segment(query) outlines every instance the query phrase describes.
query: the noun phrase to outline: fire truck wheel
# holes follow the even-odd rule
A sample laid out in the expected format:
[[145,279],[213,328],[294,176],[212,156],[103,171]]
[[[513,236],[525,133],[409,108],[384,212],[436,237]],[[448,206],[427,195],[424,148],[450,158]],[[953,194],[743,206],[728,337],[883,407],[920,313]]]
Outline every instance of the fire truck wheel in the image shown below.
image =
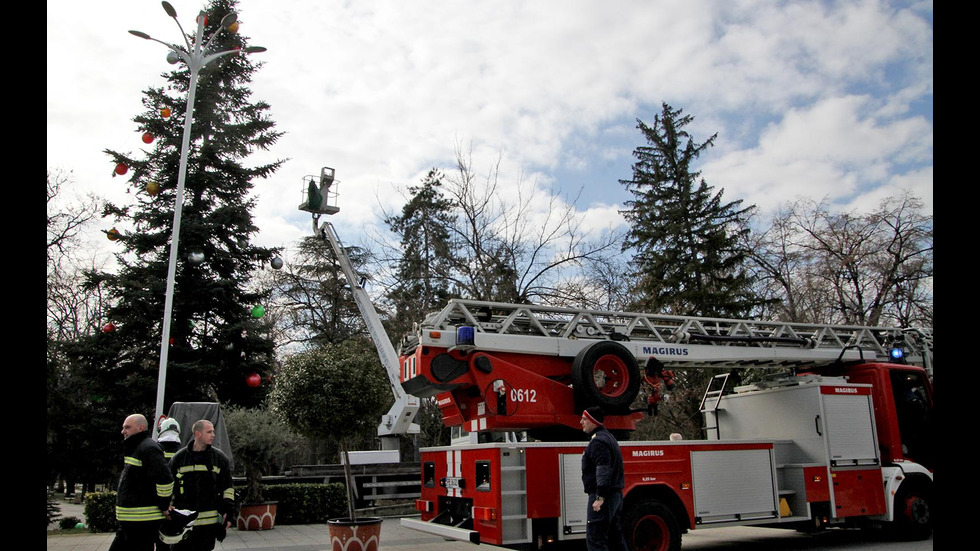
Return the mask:
[[626,414],[640,389],[641,379],[636,360],[632,353],[621,344],[611,341],[598,341],[579,352],[575,359],[572,368],[572,377],[573,387],[584,408],[594,405],[602,407],[608,414]]
[[623,529],[628,548],[632,551],[679,551],[681,547],[681,531],[675,516],[669,508],[657,499],[645,499],[628,506],[623,517]]
[[899,487],[894,503],[895,509],[894,532],[897,537],[903,540],[920,540],[927,539],[933,530],[933,520],[931,516],[931,494],[928,487],[923,484],[913,484],[914,480],[909,479]]

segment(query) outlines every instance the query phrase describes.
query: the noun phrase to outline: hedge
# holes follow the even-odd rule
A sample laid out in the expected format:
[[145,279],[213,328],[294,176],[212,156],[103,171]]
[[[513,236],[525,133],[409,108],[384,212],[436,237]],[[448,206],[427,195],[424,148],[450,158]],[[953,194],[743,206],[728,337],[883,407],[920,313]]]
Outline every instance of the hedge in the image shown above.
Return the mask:
[[314,483],[270,484],[262,489],[266,500],[278,502],[275,524],[313,524],[326,523],[327,519],[348,515],[346,487],[340,483],[318,484]]
[[[311,483],[265,485],[262,489],[265,499],[278,502],[276,517],[276,524],[286,525],[293,524],[311,524],[326,523],[328,518],[347,516],[347,496],[345,486],[340,483],[318,484]],[[86,493],[84,512],[87,526],[90,532],[114,532],[117,528],[115,517],[115,491]],[[245,488],[236,487],[236,499],[240,499]]]
[[117,529],[117,522],[115,518],[115,511],[116,491],[105,491],[105,492],[86,493],[84,499],[85,504],[84,509],[85,522],[90,532],[96,533],[101,532],[115,532]]

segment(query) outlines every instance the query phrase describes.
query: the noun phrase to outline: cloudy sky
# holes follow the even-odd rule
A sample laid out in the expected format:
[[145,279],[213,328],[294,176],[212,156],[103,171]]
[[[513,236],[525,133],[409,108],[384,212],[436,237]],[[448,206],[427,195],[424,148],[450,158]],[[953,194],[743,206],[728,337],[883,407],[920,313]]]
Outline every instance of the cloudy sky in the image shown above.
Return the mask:
[[[704,179],[731,201],[740,199],[767,212],[799,196],[825,199],[841,209],[867,209],[904,189],[912,189],[931,210],[933,198],[933,1],[621,0],[239,0],[240,33],[266,49],[252,85],[253,98],[271,104],[270,115],[285,135],[270,152],[255,155],[253,164],[289,158],[274,177],[255,182],[257,244],[283,247],[312,232],[309,215],[299,211],[303,178],[327,166],[337,169],[341,212],[332,218],[344,242],[361,243],[367,226],[378,225],[383,211],[398,211],[406,186],[417,184],[432,166],[452,171],[457,146],[471,151],[474,168],[482,174],[501,161],[501,182],[522,182],[572,201],[593,228],[620,223],[617,212],[630,197],[618,180],[631,177],[632,151],[644,142],[635,120],[651,123],[664,101],[696,118],[688,129],[699,142],[718,132],[716,143],[700,157]],[[145,148],[132,118],[143,111],[141,91],[164,82],[166,47],[128,34],[134,28],[166,42],[182,42],[178,28],[156,0],[47,0],[47,169],[71,172],[72,191],[126,202],[124,179],[112,176],[113,165],[103,149],[135,153]],[[191,30],[203,0],[170,0],[184,29]],[[99,247],[111,244],[97,233]]]

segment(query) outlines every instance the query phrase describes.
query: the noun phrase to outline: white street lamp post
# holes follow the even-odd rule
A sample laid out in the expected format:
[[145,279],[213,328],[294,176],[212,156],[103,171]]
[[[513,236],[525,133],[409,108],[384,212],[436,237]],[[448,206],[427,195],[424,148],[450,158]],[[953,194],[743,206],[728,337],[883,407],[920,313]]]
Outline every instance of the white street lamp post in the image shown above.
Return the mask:
[[218,28],[204,44],[203,37],[206,16],[202,10],[197,17],[197,28],[193,45],[188,41],[187,36],[177,19],[176,12],[169,2],[163,0],[162,5],[167,14],[177,23],[186,44],[186,52],[176,46],[156,39],[140,31],[130,30],[131,34],[144,39],[156,41],[166,46],[171,50],[167,60],[174,54],[186,63],[190,71],[190,77],[182,141],[169,261],[160,352],[159,370],[154,425],[158,423],[163,413],[164,396],[169,345],[178,245],[182,210],[183,194],[193,118],[193,112],[197,83],[200,70],[209,63],[223,56],[240,53],[255,53],[265,51],[267,48],[256,46],[208,53],[209,48],[217,35],[237,22],[237,14],[231,13],[224,16]]

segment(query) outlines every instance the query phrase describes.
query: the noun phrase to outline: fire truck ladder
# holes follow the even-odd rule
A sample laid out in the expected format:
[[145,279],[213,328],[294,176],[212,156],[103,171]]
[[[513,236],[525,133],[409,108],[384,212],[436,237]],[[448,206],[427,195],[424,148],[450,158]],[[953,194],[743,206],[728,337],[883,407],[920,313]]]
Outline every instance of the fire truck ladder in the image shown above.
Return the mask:
[[[733,375],[732,371],[714,376],[707,387],[699,408],[702,413],[708,412],[712,413],[716,412],[719,407],[721,400],[727,389],[729,378]],[[718,439],[720,439],[720,429],[717,415],[711,416],[705,415],[704,419],[714,418],[714,426],[705,426],[702,430],[706,433],[711,430],[715,430]]]
[[650,314],[453,299],[442,310],[430,314],[416,329],[450,330],[462,325],[474,327],[476,344],[480,349],[546,354],[573,355],[584,346],[595,340],[616,340],[632,351],[640,362],[653,355],[670,368],[710,367],[723,368],[756,367],[787,368],[830,363],[841,360],[893,361],[889,353],[896,342],[906,348],[905,362],[931,365],[931,330],[884,327],[800,323]]

